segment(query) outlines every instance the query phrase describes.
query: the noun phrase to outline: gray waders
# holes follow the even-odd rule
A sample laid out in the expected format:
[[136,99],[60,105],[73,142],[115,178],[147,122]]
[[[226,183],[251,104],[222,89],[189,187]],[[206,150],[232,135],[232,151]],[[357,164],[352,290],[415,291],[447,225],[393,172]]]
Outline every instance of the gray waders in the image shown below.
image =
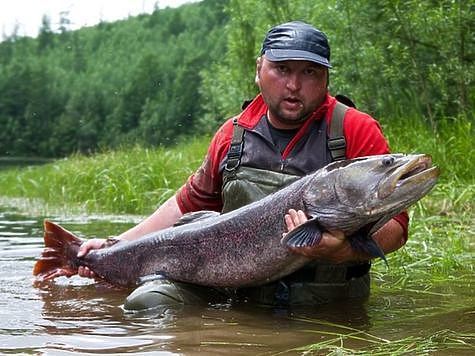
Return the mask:
[[[314,262],[276,282],[270,283],[262,286],[238,289],[237,294],[238,299],[260,304],[277,306],[296,305],[315,305],[327,303],[341,299],[358,298],[366,298],[370,293],[369,263],[357,264],[343,264],[339,265],[318,263]],[[300,177],[269,171],[263,171],[255,168],[240,166],[234,173],[236,177],[226,184],[223,192],[233,198],[225,199],[224,211],[230,211],[250,202],[247,198],[254,197],[259,199],[294,181]]]
[[[145,283],[129,295],[124,304],[125,310],[140,310],[161,307],[175,308],[187,304],[223,303],[230,300],[247,301],[259,304],[276,306],[299,305],[317,305],[343,299],[368,297],[370,289],[369,263],[346,265],[336,265],[313,263],[278,281],[262,286],[232,290],[205,287],[159,279]],[[260,199],[297,180],[299,176],[239,165],[243,147],[244,129],[235,122],[233,136],[227,158],[227,163],[223,173],[223,212],[227,212]],[[345,158],[346,143],[343,133],[343,118],[348,106],[337,103],[332,119],[327,145],[333,161]]]
[[220,289],[201,286],[162,279],[156,279],[145,283],[133,291],[126,299],[124,303],[124,309],[130,311],[138,311],[148,309],[154,309],[159,308],[164,310],[169,309],[174,309],[179,308],[184,305],[206,305],[209,303],[224,303],[229,300],[231,295],[224,289]]

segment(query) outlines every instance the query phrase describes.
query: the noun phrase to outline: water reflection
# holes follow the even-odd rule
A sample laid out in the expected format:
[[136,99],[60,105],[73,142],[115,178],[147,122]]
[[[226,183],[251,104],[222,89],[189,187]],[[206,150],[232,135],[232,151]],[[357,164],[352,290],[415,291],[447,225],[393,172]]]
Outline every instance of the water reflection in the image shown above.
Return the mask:
[[[247,304],[231,305],[192,306],[139,313],[125,313],[122,308],[123,301],[130,291],[111,288],[77,276],[69,279],[63,277],[37,288],[32,287],[32,268],[42,249],[42,217],[34,218],[0,208],[0,353],[92,354],[97,353],[137,353],[202,355],[301,354],[296,348],[312,344],[317,345],[315,353],[325,354],[343,345],[346,349],[369,350],[376,345],[389,345],[405,338],[413,338],[407,344],[418,345],[416,337],[436,335],[441,340],[459,340],[467,342],[451,349],[438,348],[439,354],[451,355],[473,351],[473,339],[463,339],[464,335],[472,335],[475,328],[473,305],[473,293],[470,287],[455,283],[429,293],[421,289],[383,291],[376,288],[368,301],[338,303],[312,308],[278,309],[262,308]],[[100,236],[117,233],[134,223],[121,219],[94,220],[76,217],[66,222],[68,228],[82,236]],[[474,283],[471,275],[467,283]]]

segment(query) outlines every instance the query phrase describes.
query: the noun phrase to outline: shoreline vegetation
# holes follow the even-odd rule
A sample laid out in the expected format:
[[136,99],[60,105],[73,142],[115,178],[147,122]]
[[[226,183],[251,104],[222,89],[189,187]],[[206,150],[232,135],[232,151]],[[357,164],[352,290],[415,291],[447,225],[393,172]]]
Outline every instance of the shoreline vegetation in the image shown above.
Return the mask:
[[[42,212],[46,214],[59,210],[70,209],[74,211],[81,210],[87,213],[103,213],[148,215],[171,196],[201,164],[211,137],[205,136],[177,139],[175,146],[144,147],[139,145],[100,152],[91,155],[75,154],[55,160],[17,166],[6,165],[0,172],[1,197],[33,199],[43,203],[47,208]],[[426,153],[432,156],[434,164],[441,168],[441,175],[435,189],[420,204],[423,212],[446,215],[468,213],[473,214],[473,208],[475,177],[474,157],[472,144],[474,131],[471,121],[464,119],[440,122],[437,132],[416,118],[396,118],[380,121],[393,153]]]

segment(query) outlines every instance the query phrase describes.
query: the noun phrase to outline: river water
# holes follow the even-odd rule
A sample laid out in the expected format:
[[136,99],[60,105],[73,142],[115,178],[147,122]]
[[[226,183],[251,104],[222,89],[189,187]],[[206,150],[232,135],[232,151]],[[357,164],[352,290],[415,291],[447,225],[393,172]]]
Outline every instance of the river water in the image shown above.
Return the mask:
[[[376,281],[370,299],[362,303],[346,302],[305,309],[273,309],[247,305],[214,305],[155,311],[138,314],[125,313],[122,304],[129,291],[115,290],[76,276],[69,279],[62,277],[41,287],[34,287],[32,283],[32,268],[43,247],[42,234],[42,217],[25,216],[11,208],[0,207],[0,354],[16,353],[64,355],[79,354],[114,354],[133,353],[137,354],[230,355],[253,355],[300,354],[312,344],[316,349],[309,354],[346,354],[382,351],[389,354],[401,354],[405,350],[412,354],[435,352],[442,355],[474,354],[475,312],[473,294],[474,276],[444,284],[436,290],[426,291],[423,287],[391,290],[378,288]],[[49,217],[82,237],[110,235],[124,230],[134,223],[125,217]]]

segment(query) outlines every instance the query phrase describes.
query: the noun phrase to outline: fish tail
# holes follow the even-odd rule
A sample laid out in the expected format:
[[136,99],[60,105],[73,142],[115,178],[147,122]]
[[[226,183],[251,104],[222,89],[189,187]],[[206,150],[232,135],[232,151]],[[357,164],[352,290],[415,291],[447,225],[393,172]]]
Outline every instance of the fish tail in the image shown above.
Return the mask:
[[61,276],[65,276],[69,277],[77,273],[78,269],[78,264],[77,253],[82,241],[72,233],[52,222],[44,220],[44,239],[45,247],[40,257],[34,266],[33,273],[36,277],[36,282],[40,282],[52,279]]

